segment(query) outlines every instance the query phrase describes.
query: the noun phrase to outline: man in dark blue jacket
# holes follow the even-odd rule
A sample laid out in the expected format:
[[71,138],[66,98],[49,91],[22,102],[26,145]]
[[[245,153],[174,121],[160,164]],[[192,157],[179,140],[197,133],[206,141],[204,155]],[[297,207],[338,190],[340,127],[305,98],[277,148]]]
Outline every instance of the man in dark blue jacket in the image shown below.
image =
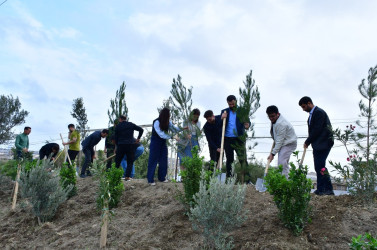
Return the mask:
[[[140,127],[134,124],[135,123],[128,122],[125,116],[121,115],[119,118],[120,123],[116,126],[115,130],[115,134],[114,138],[116,146],[116,157],[115,162],[118,169],[125,154],[127,158],[127,166],[131,166],[127,168],[125,177],[126,181],[131,180],[131,173],[133,164],[135,157],[135,152],[139,142],[144,130]],[[135,130],[139,132],[138,136],[135,142],[134,138],[134,132]]]
[[309,135],[304,144],[304,148],[307,148],[311,143],[313,150],[314,165],[317,175],[317,189],[314,194],[321,195],[334,195],[333,189],[329,173],[326,167],[326,160],[334,143],[333,137],[331,131],[331,123],[328,116],[324,110],[314,105],[310,97],[305,96],[300,99],[299,104],[303,110],[309,113],[308,126]]
[[98,144],[102,138],[108,137],[108,133],[109,133],[107,129],[103,129],[102,131],[96,131],[94,132],[86,138],[84,140],[81,144],[82,146],[82,150],[85,156],[85,161],[82,167],[80,177],[83,178],[88,177],[86,176],[91,176],[91,174],[88,168],[89,164],[92,162],[94,157],[95,157],[94,146]]
[[[227,98],[227,102],[229,107],[221,111],[221,119],[226,118],[226,126],[224,140],[224,147],[227,160],[226,161],[227,177],[231,176],[231,165],[234,161],[234,151],[236,151],[238,158],[243,169],[246,169],[248,165],[247,161],[246,142],[247,134],[246,130],[250,128],[250,122],[248,116],[247,118],[248,122],[241,123],[240,119],[240,115],[237,109],[237,103],[235,95],[229,95]],[[223,112],[226,111],[226,113]]]
[[207,110],[204,114],[204,118],[208,121],[204,124],[203,128],[208,144],[210,156],[210,159],[215,162],[218,163],[220,155],[221,141],[221,136],[222,122],[221,117],[220,115],[216,116],[215,117],[212,110]]

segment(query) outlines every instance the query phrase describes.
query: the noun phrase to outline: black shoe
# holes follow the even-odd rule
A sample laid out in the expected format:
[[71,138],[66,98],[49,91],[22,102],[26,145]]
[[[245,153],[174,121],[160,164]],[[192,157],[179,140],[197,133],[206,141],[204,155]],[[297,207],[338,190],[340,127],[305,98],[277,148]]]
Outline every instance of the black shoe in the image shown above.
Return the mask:
[[317,189],[316,191],[315,189],[314,194],[319,195],[320,193]]
[[323,195],[334,195],[334,192],[331,190],[323,192]]
[[80,178],[85,178],[88,177],[84,174],[80,174]]
[[91,172],[89,170],[86,174],[86,176],[92,176]]

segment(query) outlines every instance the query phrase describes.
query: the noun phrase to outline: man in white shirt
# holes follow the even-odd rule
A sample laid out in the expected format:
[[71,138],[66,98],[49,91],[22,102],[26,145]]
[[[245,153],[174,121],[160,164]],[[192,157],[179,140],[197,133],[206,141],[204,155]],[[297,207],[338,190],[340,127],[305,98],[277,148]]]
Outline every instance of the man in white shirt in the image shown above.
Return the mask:
[[297,147],[297,137],[294,130],[293,126],[280,114],[276,106],[272,105],[267,108],[266,112],[271,122],[271,128],[270,132],[273,139],[275,143],[275,145],[267,159],[271,161],[273,160],[275,155],[278,154],[278,166],[283,165],[283,170],[282,174],[288,178],[289,170],[289,160],[291,155]]

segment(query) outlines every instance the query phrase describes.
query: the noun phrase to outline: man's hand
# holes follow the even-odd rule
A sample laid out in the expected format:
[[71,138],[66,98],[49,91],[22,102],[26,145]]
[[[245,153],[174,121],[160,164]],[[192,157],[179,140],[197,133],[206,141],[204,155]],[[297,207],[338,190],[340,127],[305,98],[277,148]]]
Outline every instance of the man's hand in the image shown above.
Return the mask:
[[68,143],[63,142],[63,144],[62,142],[63,146],[68,145]]
[[249,123],[244,123],[244,125],[245,129],[249,129],[250,125]]
[[93,160],[96,159],[95,153],[92,157]]
[[221,119],[227,118],[227,113],[224,112],[221,116]]
[[309,146],[304,143],[303,147],[306,149],[307,148],[309,148],[307,147]]
[[221,153],[219,152],[221,152],[221,148],[217,148],[217,152]]
[[191,134],[187,134],[186,138],[187,136],[187,139],[191,139],[192,135]]
[[140,143],[140,139],[136,139],[135,144],[136,144]]
[[104,153],[107,153],[107,148],[105,148],[104,151]]
[[274,155],[272,154],[270,154],[267,159],[268,161],[272,162],[273,158],[274,160]]
[[28,153],[28,149],[27,148],[23,148],[23,150],[22,151],[26,153],[27,151]]

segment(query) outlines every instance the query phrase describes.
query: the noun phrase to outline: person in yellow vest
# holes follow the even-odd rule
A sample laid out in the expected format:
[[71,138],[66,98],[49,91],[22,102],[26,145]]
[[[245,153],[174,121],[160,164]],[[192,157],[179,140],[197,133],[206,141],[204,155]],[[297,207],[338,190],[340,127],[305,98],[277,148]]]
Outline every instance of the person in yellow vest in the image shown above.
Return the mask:
[[[62,144],[65,146],[65,145],[69,145],[68,155],[72,163],[74,161],[78,154],[80,150],[80,134],[75,128],[74,124],[70,124],[68,125],[69,133],[68,135],[69,141]],[[67,161],[68,163],[68,159],[67,157]]]

